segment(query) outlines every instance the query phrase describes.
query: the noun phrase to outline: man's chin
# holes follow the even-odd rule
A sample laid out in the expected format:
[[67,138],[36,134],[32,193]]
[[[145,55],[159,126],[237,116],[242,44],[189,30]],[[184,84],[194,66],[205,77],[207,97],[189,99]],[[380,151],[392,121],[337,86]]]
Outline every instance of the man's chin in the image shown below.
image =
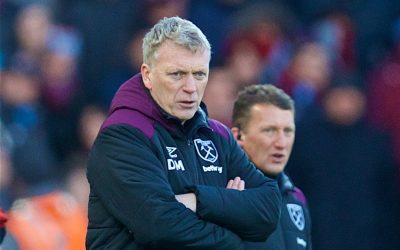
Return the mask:
[[280,164],[274,163],[270,163],[270,164],[267,169],[267,173],[268,172],[271,174],[276,176],[277,175],[281,173],[284,169],[284,164],[278,163]]
[[192,111],[190,112],[181,112],[175,115],[177,118],[183,122],[184,122],[191,119],[191,117],[192,119],[196,111]]

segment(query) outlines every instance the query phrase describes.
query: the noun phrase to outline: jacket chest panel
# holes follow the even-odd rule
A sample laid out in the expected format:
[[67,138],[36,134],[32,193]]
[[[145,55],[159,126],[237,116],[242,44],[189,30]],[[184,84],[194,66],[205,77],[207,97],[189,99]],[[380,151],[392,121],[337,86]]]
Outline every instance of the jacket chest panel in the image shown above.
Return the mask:
[[196,137],[192,139],[174,139],[170,138],[162,143],[160,150],[165,170],[168,176],[168,179],[174,192],[177,194],[181,193],[185,191],[185,187],[193,185],[203,185],[224,186],[226,183],[226,171],[223,166],[223,162],[216,146],[212,140],[208,139],[201,139]]
[[304,206],[288,194],[283,195],[283,201],[281,213],[281,218],[280,225],[287,249],[306,249],[307,245],[312,243],[308,241],[307,233],[310,221],[307,221],[308,216],[307,215],[308,212]]

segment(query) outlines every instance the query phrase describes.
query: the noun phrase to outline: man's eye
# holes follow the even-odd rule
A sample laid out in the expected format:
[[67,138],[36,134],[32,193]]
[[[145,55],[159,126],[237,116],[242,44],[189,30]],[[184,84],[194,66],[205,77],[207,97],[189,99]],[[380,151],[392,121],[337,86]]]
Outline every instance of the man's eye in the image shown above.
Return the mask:
[[206,77],[206,73],[204,72],[196,72],[195,71],[194,76],[197,80],[202,80]]
[[294,135],[294,129],[285,129],[284,132],[286,136],[290,136]]
[[264,132],[268,135],[271,136],[275,134],[277,131],[276,129],[272,128],[267,128],[265,130],[264,128]]
[[184,76],[183,72],[179,71],[175,72],[172,72],[167,75],[169,75],[174,79],[178,79],[182,78],[183,74]]

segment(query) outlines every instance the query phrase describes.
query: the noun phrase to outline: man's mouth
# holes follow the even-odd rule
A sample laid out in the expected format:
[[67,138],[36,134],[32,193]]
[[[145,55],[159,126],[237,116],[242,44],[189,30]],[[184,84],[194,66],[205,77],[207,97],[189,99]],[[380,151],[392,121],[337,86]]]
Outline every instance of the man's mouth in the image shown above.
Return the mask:
[[273,156],[272,157],[274,161],[279,162],[285,159],[284,158],[285,155],[280,153],[276,153],[271,155]]
[[180,101],[179,103],[182,107],[187,108],[193,108],[197,103],[194,101]]

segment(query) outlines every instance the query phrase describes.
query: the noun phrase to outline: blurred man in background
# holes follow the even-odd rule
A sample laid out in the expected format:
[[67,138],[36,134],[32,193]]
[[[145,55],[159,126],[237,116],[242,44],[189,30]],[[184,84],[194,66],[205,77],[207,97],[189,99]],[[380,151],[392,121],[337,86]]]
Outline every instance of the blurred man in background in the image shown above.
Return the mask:
[[291,153],[295,137],[295,124],[294,120],[295,114],[294,102],[287,94],[280,89],[270,84],[264,85],[251,85],[240,92],[234,106],[233,117],[233,121],[234,127],[231,129],[238,142],[258,169],[262,171],[266,176],[277,180],[278,184],[283,200],[281,214],[281,218],[277,228],[269,237],[266,242],[260,243],[248,242],[246,247],[253,250],[258,249],[311,249],[311,221],[305,197],[301,191],[292,182],[284,172],[285,167]]
[[390,150],[389,137],[366,122],[365,115],[366,99],[364,94],[356,85],[356,77],[348,75],[337,77],[324,95],[319,112],[306,112],[305,120],[297,123],[297,136],[293,149],[293,153],[288,163],[287,170],[296,183],[302,188],[308,199],[313,225],[313,248],[318,249],[340,249],[344,250],[359,249],[398,249],[398,203],[398,195],[395,190],[394,160]]

